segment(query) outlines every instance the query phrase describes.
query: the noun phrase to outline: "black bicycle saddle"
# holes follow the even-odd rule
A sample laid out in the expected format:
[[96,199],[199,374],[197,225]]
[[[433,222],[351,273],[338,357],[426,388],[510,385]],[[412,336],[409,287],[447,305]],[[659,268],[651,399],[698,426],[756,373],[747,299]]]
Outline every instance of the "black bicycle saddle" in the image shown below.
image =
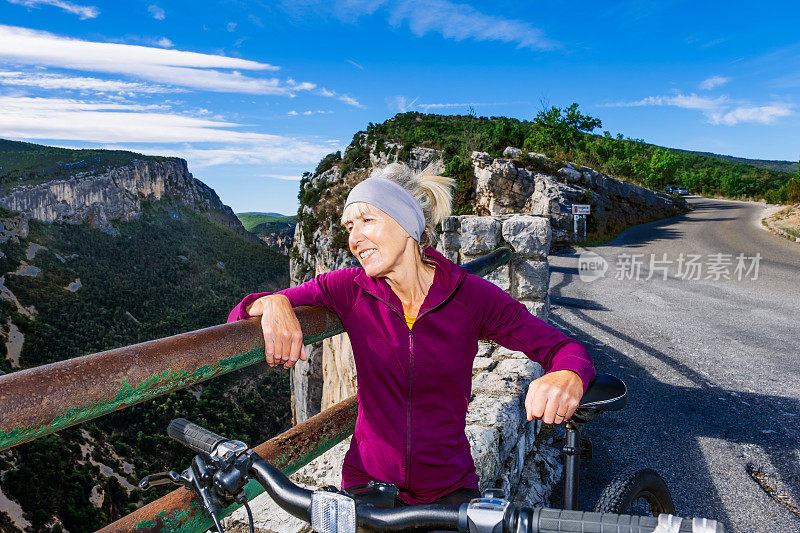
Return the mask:
[[600,374],[590,383],[584,395],[582,397],[578,409],[585,409],[597,411],[613,411],[622,409],[627,404],[627,391],[626,386],[623,381],[613,376],[606,374]]

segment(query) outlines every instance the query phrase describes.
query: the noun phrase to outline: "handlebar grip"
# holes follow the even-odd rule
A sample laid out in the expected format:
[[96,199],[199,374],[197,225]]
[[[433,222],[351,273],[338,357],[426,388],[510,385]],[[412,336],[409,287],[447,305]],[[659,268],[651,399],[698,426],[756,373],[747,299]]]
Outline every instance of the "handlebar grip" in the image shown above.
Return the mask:
[[568,531],[612,531],[622,533],[652,533],[656,531],[666,531],[678,533],[724,533],[724,527],[719,523],[712,520],[692,519],[688,518],[682,519],[671,515],[663,514],[658,517],[623,515],[542,508],[535,510],[533,518],[533,526],[532,530],[541,533],[556,533]]
[[183,418],[179,418],[172,421],[167,428],[167,432],[170,437],[193,450],[197,452],[210,454],[216,447],[221,442],[229,440]]

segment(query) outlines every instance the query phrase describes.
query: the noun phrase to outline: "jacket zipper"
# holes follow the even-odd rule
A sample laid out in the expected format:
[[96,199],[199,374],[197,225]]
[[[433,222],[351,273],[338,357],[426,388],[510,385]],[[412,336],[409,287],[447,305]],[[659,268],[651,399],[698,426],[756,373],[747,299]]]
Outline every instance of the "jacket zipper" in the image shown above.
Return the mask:
[[409,352],[410,356],[409,373],[408,398],[407,405],[407,436],[406,457],[405,480],[406,489],[411,489],[409,484],[410,478],[411,452],[411,415],[413,374],[414,358],[413,332],[410,328],[409,331]]
[[[410,360],[409,369],[408,399],[407,404],[407,427],[406,458],[404,472],[404,487],[407,491],[409,487],[409,473],[411,457],[411,403],[412,385],[413,363],[413,332],[409,328],[409,341],[408,341]],[[389,302],[373,293],[369,293],[383,303],[399,316],[407,328],[404,315],[394,306]]]
[[[409,330],[409,379],[407,409],[407,435],[406,458],[405,474],[404,479],[406,489],[409,489],[409,481],[410,477],[409,473],[411,461],[411,405],[413,377],[414,354],[413,339],[413,332],[411,328]],[[383,303],[399,316],[405,324],[404,312],[403,314],[394,306],[383,298],[372,292],[364,289],[370,294]],[[420,314],[415,318],[415,323],[424,315],[436,309],[445,303],[444,301]],[[456,287],[460,284],[461,278]]]

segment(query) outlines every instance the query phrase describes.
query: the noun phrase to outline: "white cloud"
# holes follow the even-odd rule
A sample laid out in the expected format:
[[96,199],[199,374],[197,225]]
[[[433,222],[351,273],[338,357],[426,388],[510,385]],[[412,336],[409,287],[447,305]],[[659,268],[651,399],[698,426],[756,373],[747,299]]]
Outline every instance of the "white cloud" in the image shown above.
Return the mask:
[[650,96],[637,101],[608,104],[606,107],[627,107],[650,106],[671,106],[694,110],[711,111],[717,110],[729,103],[728,97],[724,96],[714,98],[699,96],[695,94],[685,95],[679,94],[668,96]]
[[512,105],[517,105],[522,102],[487,102],[483,103],[475,102],[469,102],[467,103],[445,103],[423,104],[416,104],[414,107],[427,111],[431,109],[450,108],[464,108],[465,110],[470,107],[487,106]]
[[[265,63],[231,57],[167,49],[175,45],[165,36],[154,42],[158,46],[146,46],[86,41],[56,35],[46,32],[18,27],[0,25],[0,59],[37,68],[48,67],[132,76],[145,80],[182,87],[217,92],[293,96],[302,91],[311,91],[317,88],[317,84],[305,81],[299,82],[289,78],[284,81],[274,77],[267,78],[244,75],[241,71],[278,71],[280,67]],[[316,94],[337,99],[352,107],[365,108],[355,98],[322,88]]]
[[57,98],[43,98],[0,96],[0,108],[4,109],[0,117],[0,129],[5,136],[38,139],[59,139],[98,142],[249,142],[268,141],[276,136],[230,130],[240,124],[194,117],[174,113],[156,112],[166,110],[168,106],[107,102],[95,102]]
[[341,95],[333,91],[327,89],[323,87],[321,87],[318,92],[320,95],[337,99],[351,106],[363,109],[366,107],[361,104],[354,98],[348,95]]
[[386,100],[390,109],[402,112],[406,112],[412,109],[419,109],[427,112],[432,109],[463,108],[466,112],[469,107],[489,106],[512,105],[518,105],[527,102],[481,102],[449,103],[434,103],[428,104],[418,103],[419,97],[412,99],[405,96],[395,96]]
[[669,96],[651,96],[637,101],[608,104],[605,107],[669,106],[701,111],[710,124],[731,126],[741,123],[749,123],[772,124],[779,118],[793,114],[794,104],[780,102],[759,106],[754,106],[742,101],[734,101],[723,95],[716,98],[703,97],[695,94],[686,95],[677,94]]
[[793,106],[785,103],[778,103],[776,104],[761,106],[740,106],[726,112],[713,113],[711,116],[712,124],[718,124],[733,125],[746,122],[752,123],[771,124],[775,122],[778,118],[792,114]]
[[391,7],[389,21],[391,25],[397,27],[406,22],[413,33],[420,37],[432,32],[439,33],[444,37],[458,41],[468,38],[480,41],[497,41],[514,44],[519,48],[540,49],[551,49],[555,47],[555,43],[545,38],[542,31],[525,22],[484,14],[465,4],[457,4],[444,0],[404,0]]
[[291,110],[286,114],[289,116],[301,116],[299,115],[308,116],[322,114],[332,114],[334,111],[326,110],[321,110],[308,110],[301,112],[295,110]]
[[[278,135],[240,131],[241,124],[169,112],[168,106],[121,103],[88,102],[79,100],[0,96],[0,130],[6,138],[29,140],[45,139],[120,145],[140,143],[150,147],[144,152],[166,153],[183,157],[199,167],[221,164],[271,163],[293,162],[307,164],[313,164],[330,151],[329,146]],[[177,142],[180,148],[157,146]],[[140,147],[128,149],[142,152]]]
[[228,22],[227,25],[227,30],[228,32],[232,32],[236,30],[237,24],[236,22]]
[[178,149],[167,152],[192,162],[193,167],[205,167],[219,165],[296,163],[306,165],[316,165],[320,159],[330,152],[330,147],[313,144],[288,138],[279,138],[280,140],[273,142],[263,142],[242,147],[234,146],[215,149],[196,148]]
[[150,94],[185,92],[181,89],[136,82],[128,82],[117,80],[106,80],[92,77],[70,76],[38,72],[30,73],[15,71],[0,71],[0,85],[32,87],[47,90],[68,90],[101,93],[109,93],[130,95],[142,93]]
[[26,6],[26,7],[33,8],[43,5],[47,5],[59,8],[72,14],[78,15],[81,20],[96,18],[99,14],[99,10],[93,6],[82,6],[63,0],[7,0],[9,3]]
[[391,98],[387,98],[387,103],[390,109],[396,110],[400,112],[406,112],[414,106],[419,99],[419,97],[417,97],[412,100],[402,95],[399,95]]
[[701,48],[709,48],[725,42],[729,39],[725,38],[718,38],[713,40],[712,40],[705,43],[701,45]]
[[148,5],[148,11],[154,19],[159,20],[164,20],[166,17],[164,9],[155,4]]
[[537,50],[546,50],[556,48],[558,44],[545,37],[542,31],[527,22],[486,14],[468,5],[444,0],[357,0],[315,1],[299,2],[283,2],[284,8],[291,12],[319,13],[326,11],[344,22],[355,22],[361,15],[372,15],[379,11],[385,12],[390,25],[396,28],[406,24],[412,33],[420,37],[430,33],[436,33],[446,38],[458,41],[469,39],[480,41],[495,41],[513,44],[518,48],[527,48]]
[[349,59],[346,59],[344,60],[357,68],[361,70],[364,70],[364,67],[356,62]]
[[218,92],[283,95],[292,96],[296,91],[307,90],[315,85],[306,82],[289,84],[275,78],[258,78],[244,75],[239,71],[274,71],[280,68],[269,64],[230,57],[144,46],[86,41],[58,36],[45,32],[16,27],[0,25],[0,58],[37,67],[45,66],[68,69],[128,75],[155,82]]
[[287,83],[291,86],[296,90],[311,90],[315,88],[316,84],[308,82],[302,82],[298,84],[293,81],[295,80],[287,80]]
[[700,84],[700,88],[704,90],[711,90],[715,88],[723,85],[729,82],[732,79],[728,77],[718,76],[716,75],[704,80]]

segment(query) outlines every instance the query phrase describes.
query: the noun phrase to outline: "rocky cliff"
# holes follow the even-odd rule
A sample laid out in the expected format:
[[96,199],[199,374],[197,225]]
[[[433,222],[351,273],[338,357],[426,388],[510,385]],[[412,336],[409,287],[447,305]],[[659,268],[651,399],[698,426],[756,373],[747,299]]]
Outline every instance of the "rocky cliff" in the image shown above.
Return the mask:
[[67,179],[60,179],[32,185],[21,184],[0,191],[0,205],[23,213],[28,217],[47,222],[88,223],[113,235],[116,231],[110,221],[126,221],[140,217],[142,200],[156,200],[167,199],[196,210],[220,225],[230,228],[254,242],[262,242],[245,230],[230,208],[221,201],[213,189],[193,177],[189,171],[185,160],[175,158],[167,160],[132,160],[129,164],[100,172],[79,172]]
[[256,235],[270,248],[284,255],[288,255],[294,243],[295,224],[285,223],[273,223],[271,224],[262,224],[252,229],[252,233]]

